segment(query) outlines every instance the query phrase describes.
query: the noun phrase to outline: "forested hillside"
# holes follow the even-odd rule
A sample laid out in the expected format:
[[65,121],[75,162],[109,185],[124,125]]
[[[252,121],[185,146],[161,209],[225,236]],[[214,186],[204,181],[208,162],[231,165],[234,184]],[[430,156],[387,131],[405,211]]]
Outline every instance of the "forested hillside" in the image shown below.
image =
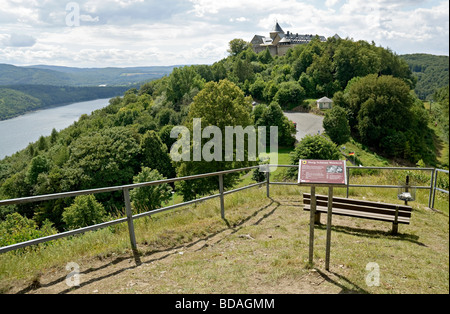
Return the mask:
[[170,73],[174,66],[167,66],[115,68],[81,68],[39,65],[35,66],[22,67],[5,64],[0,64],[0,85],[41,85],[64,86],[91,86],[106,85],[111,86],[122,85],[129,85],[159,78]]
[[449,56],[438,56],[426,54],[408,54],[399,56],[406,61],[414,75],[417,77],[417,83],[415,89],[415,91],[419,98],[423,100],[431,100],[436,90],[445,86],[449,85]]
[[[175,68],[170,75],[144,84],[138,89],[130,89],[121,97],[113,98],[108,106],[88,116],[84,115],[73,125],[29,145],[26,149],[0,161],[0,198],[4,199],[101,187],[223,170],[256,163],[249,161],[172,161],[169,151],[175,140],[169,136],[173,126],[181,125],[192,131],[193,118],[202,118],[202,128],[211,125],[218,126],[223,133],[225,126],[279,126],[279,145],[293,147],[295,128],[281,110],[301,106],[309,107],[305,99],[325,96],[334,97],[335,103],[341,107],[354,139],[384,155],[411,163],[421,161],[430,165],[437,164],[432,132],[428,126],[428,115],[422,103],[413,93],[416,81],[407,63],[389,50],[365,42],[330,38],[326,43],[315,40],[308,44],[297,46],[282,57],[272,57],[268,51],[256,55],[248,45],[230,45],[230,56],[211,65],[200,65]],[[49,221],[60,230],[70,228],[70,220],[65,212],[72,212],[73,198],[32,204],[0,207],[0,218],[4,219],[10,213],[17,212],[41,225]],[[177,184],[173,187],[187,200],[217,189],[217,182],[205,180],[192,180],[192,182]],[[107,215],[123,208],[123,194],[96,195],[96,201],[102,203]],[[227,176],[224,182],[225,188],[232,186],[237,177]],[[139,208],[140,195],[133,198],[135,208]],[[253,99],[261,103],[252,109]],[[224,155],[224,142],[222,147],[215,147]],[[170,193],[153,192],[162,195],[170,197]]]
[[6,119],[11,118],[15,116],[31,110],[36,110],[42,107],[42,101],[34,97],[23,92],[8,88],[0,87],[0,121]]
[[0,121],[6,119],[12,118],[27,112],[53,106],[97,99],[114,97],[122,94],[130,87],[122,87],[118,86],[112,87],[79,87],[61,86],[39,85],[13,85],[11,86],[0,86]]
[[138,67],[122,68],[80,68],[53,66],[39,66],[21,67],[5,64],[0,64],[0,120],[8,119],[31,111],[57,105],[62,105],[75,102],[114,97],[123,94],[127,89],[138,86],[144,82],[160,78],[172,72],[173,66]]

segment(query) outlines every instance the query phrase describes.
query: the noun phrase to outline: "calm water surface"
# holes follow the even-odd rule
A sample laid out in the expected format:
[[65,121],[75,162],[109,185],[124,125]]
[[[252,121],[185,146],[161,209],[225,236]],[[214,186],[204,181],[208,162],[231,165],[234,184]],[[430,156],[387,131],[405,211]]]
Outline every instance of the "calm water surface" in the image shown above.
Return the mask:
[[67,127],[79,119],[82,114],[89,114],[93,111],[103,108],[109,104],[109,98],[107,99],[101,99],[90,101],[74,103],[69,105],[32,112],[9,120],[0,121],[0,159],[1,159],[27,147],[29,143],[37,141],[41,135],[47,136],[51,134],[53,127],[58,131]]

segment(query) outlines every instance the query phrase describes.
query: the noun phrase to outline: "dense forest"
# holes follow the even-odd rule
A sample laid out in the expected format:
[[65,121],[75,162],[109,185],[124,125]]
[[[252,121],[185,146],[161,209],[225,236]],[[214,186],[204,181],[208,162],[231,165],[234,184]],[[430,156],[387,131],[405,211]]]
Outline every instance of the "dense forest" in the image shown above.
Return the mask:
[[438,89],[449,85],[449,56],[438,56],[426,54],[408,54],[399,56],[407,62],[412,72],[417,78],[417,83],[414,90],[419,98],[423,100],[432,100],[435,92]]
[[124,68],[82,68],[40,65],[23,67],[6,64],[0,64],[0,85],[41,85],[64,86],[93,86],[106,85],[110,86],[123,85],[129,85],[159,78],[170,73],[175,66],[128,67]]
[[[59,132],[54,130],[50,136],[41,138],[21,151],[0,161],[0,199],[4,199],[118,185],[228,169],[256,163],[251,161],[204,161],[194,162],[172,161],[169,151],[176,140],[170,136],[173,126],[182,125],[191,131],[193,118],[202,118],[202,127],[214,125],[224,131],[225,126],[278,126],[279,144],[286,147],[294,145],[295,127],[283,114],[283,110],[299,107],[310,108],[307,99],[325,96],[334,97],[340,120],[347,124],[351,136],[379,153],[412,163],[420,161],[430,165],[436,164],[436,155],[428,115],[422,103],[413,92],[416,80],[407,63],[390,50],[363,41],[329,38],[325,43],[315,39],[309,44],[297,46],[282,57],[272,57],[268,51],[256,55],[248,44],[239,38],[230,42],[229,56],[211,65],[197,65],[175,68],[170,75],[128,90],[123,96],[111,99],[108,106],[89,115],[84,115],[73,125]],[[50,221],[59,231],[71,227],[70,213],[84,202],[108,215],[123,209],[123,195],[114,193],[81,200],[66,199],[32,204],[0,207],[0,219],[6,219],[10,213],[17,213],[34,221],[37,225],[47,226]],[[169,190],[174,188],[187,200],[217,189],[217,182],[204,179],[164,187],[164,192],[151,192],[155,195],[166,195],[158,203],[170,196]],[[225,188],[235,184],[236,177],[226,175]],[[447,106],[448,115],[448,92],[443,91],[438,95]],[[139,208],[140,195],[135,195],[133,201],[135,208]],[[94,202],[100,202],[105,209],[96,206]],[[224,152],[225,147],[213,147]]]
[[82,87],[60,86],[38,85],[13,85],[11,86],[0,86],[0,121],[7,119],[12,118],[30,111],[41,109],[53,106],[97,99],[114,97],[123,94],[129,87],[118,86],[112,87]]
[[160,78],[170,73],[175,66],[130,67],[126,68],[82,68],[51,66],[35,66],[21,67],[5,64],[0,64],[0,120],[9,119],[27,112],[52,106],[60,105],[103,98],[109,98],[121,95],[129,88],[137,87],[144,82]]

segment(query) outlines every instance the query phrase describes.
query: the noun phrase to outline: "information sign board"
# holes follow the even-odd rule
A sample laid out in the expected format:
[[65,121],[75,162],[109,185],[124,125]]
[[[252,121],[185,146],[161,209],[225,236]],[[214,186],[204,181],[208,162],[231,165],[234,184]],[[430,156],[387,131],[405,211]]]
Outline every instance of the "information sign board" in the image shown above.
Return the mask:
[[299,163],[298,184],[310,185],[314,184],[335,185],[347,185],[346,162],[343,160],[300,160]]

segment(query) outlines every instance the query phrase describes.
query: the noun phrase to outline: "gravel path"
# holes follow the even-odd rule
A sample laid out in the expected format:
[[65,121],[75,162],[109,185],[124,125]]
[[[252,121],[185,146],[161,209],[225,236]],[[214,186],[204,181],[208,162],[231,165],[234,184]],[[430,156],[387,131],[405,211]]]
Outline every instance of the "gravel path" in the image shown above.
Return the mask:
[[320,133],[321,135],[324,131],[323,126],[322,127],[324,117],[309,113],[289,112],[283,113],[292,121],[297,124],[297,130],[296,137],[299,142],[305,135],[310,134],[312,135]]

